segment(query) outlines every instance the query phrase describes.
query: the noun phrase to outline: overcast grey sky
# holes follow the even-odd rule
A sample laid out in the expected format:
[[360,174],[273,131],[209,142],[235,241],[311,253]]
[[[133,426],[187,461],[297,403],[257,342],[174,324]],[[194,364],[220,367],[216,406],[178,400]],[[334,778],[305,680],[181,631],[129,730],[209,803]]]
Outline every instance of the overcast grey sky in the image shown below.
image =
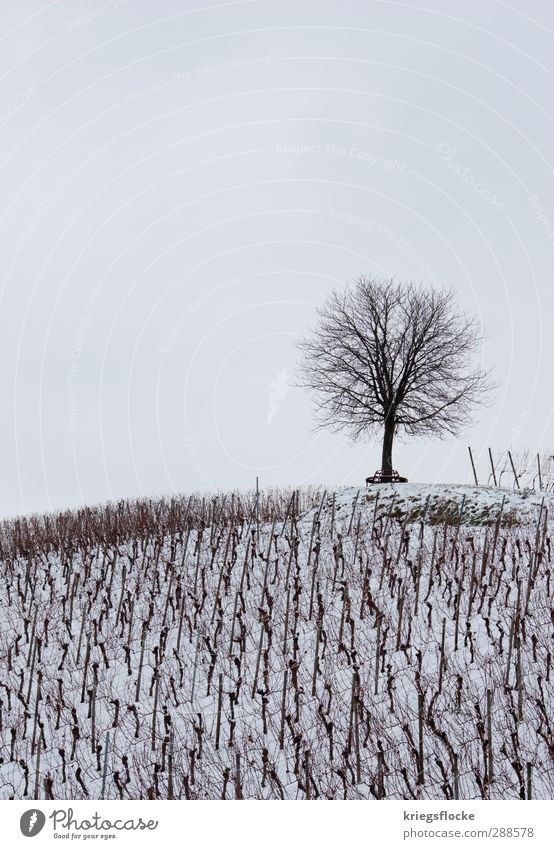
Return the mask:
[[1,310],[2,464],[0,510],[5,515],[141,495],[251,487],[258,473],[261,484],[358,483],[381,463],[379,442],[351,445],[339,436],[313,433],[310,399],[293,384],[296,339],[310,327],[327,292],[363,272],[453,286],[465,307],[478,313],[489,334],[481,359],[501,383],[495,403],[462,439],[443,442],[417,440],[397,446],[394,465],[415,481],[470,481],[467,449],[552,446],[553,285],[554,245],[553,101],[554,9],[548,1],[429,0],[424,4],[383,0],[253,0],[213,3],[190,0],[4,0],[0,5]]

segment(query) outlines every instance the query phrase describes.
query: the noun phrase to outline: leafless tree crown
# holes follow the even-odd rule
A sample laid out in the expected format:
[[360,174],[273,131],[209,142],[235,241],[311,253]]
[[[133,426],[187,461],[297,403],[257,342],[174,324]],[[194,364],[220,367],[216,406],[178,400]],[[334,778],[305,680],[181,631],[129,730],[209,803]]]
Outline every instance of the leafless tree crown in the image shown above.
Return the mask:
[[425,288],[418,284],[360,277],[353,286],[334,291],[318,312],[318,323],[312,334],[298,343],[303,355],[300,367],[300,383],[315,394],[318,426],[346,432],[356,440],[389,423],[397,431],[410,435],[456,435],[470,422],[473,405],[487,402],[492,386],[487,372],[472,363],[473,356],[484,338],[477,320],[459,309],[454,291]]

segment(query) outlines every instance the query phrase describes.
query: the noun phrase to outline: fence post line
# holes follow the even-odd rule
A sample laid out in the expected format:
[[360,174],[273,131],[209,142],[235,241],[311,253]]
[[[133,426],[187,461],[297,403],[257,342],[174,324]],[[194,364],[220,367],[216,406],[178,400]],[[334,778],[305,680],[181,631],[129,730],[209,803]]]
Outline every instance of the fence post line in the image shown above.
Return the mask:
[[418,775],[417,784],[421,786],[425,784],[424,775],[424,757],[423,734],[424,708],[424,697],[423,693],[419,693],[418,696]]
[[169,737],[168,769],[168,800],[174,800],[173,770],[174,750],[174,738],[173,731],[171,731]]
[[40,799],[39,791],[40,783],[40,763],[41,759],[42,739],[43,738],[39,737],[37,747],[36,761],[35,778],[35,782],[34,793],[33,798],[36,800]]
[[377,758],[378,763],[377,786],[377,799],[383,799],[385,795],[384,784],[384,757],[383,753],[379,750]]
[[101,794],[100,798],[103,799],[105,798],[105,791],[107,772],[108,760],[109,738],[111,732],[107,731],[105,741],[105,750],[104,755],[103,770],[102,783]]
[[518,477],[510,450],[508,450],[508,455],[513,473],[514,475],[515,483],[517,487],[518,491],[520,488],[520,486]]
[[491,782],[494,778],[493,746],[492,720],[493,702],[493,691],[489,689],[487,692],[487,727],[488,749],[488,781]]
[[259,521],[259,478],[260,477],[256,476],[256,517],[257,535],[257,539],[259,543],[259,532],[260,528]]
[[458,760],[458,756],[455,752],[453,755],[453,798],[457,801],[460,797],[459,792],[459,777]]

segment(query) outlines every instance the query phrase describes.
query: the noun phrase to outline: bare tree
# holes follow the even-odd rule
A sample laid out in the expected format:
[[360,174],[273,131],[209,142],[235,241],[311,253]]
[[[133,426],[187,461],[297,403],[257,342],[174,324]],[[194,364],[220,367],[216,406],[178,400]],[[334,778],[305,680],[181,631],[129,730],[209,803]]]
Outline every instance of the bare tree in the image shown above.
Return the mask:
[[459,309],[454,291],[425,288],[419,284],[375,279],[362,276],[351,286],[333,292],[318,312],[318,322],[312,334],[298,343],[303,355],[300,367],[300,383],[314,393],[317,409],[317,426],[345,432],[355,440],[383,429],[382,466],[385,481],[391,475],[393,442],[396,434],[437,436],[456,435],[470,422],[473,405],[487,402],[492,386],[487,372],[472,364],[472,359],[483,338],[477,319]]

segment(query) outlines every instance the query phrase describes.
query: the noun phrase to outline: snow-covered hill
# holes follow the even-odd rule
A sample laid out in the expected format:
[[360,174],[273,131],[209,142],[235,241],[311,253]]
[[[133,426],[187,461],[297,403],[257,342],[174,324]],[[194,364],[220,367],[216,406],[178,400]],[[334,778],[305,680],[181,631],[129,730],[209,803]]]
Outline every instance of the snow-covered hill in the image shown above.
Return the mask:
[[[519,490],[480,486],[451,484],[429,484],[407,483],[372,485],[366,488],[347,487],[336,490],[335,497],[338,514],[347,515],[355,498],[377,503],[377,510],[391,510],[397,518],[408,518],[408,522],[421,521],[440,522],[447,518],[450,522],[468,525],[494,525],[500,515],[503,525],[536,523],[541,506],[551,513],[554,505],[554,493],[532,490]],[[329,501],[332,506],[332,495]]]

